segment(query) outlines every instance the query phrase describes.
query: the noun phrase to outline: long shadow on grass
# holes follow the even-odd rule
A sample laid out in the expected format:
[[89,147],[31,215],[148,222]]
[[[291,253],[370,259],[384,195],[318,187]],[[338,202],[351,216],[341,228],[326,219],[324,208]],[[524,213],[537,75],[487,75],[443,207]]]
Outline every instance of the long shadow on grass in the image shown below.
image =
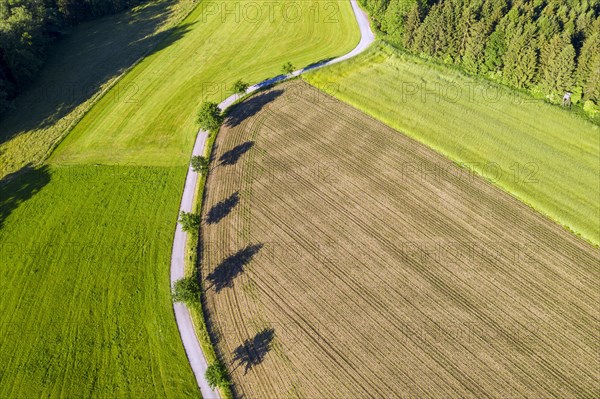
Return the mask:
[[219,160],[219,165],[228,166],[236,164],[240,157],[248,151],[254,146],[254,141],[248,141],[238,145],[232,149],[222,154]]
[[50,182],[50,174],[47,166],[35,168],[30,165],[27,165],[19,171],[4,177],[0,180],[0,228],[2,228],[7,217],[17,208],[23,203],[32,197]]
[[224,123],[226,126],[233,127],[237,126],[247,119],[255,115],[265,106],[276,99],[278,97],[283,94],[283,90],[272,90],[254,96],[249,99],[234,106],[228,113]]
[[[150,5],[136,12],[130,12],[89,22],[80,28],[75,28],[73,34],[67,35],[51,46],[49,50],[50,56],[36,77],[14,101],[14,108],[0,116],[0,144],[17,135],[31,130],[49,127],[97,93],[104,84],[114,78],[133,65],[139,57],[151,55],[180,39],[189,31],[191,24],[180,25],[157,33],[158,28],[169,18],[171,1]],[[114,101],[131,102],[140,101],[136,81],[113,88]]]
[[321,66],[325,64],[335,58],[336,57],[329,57],[320,60],[316,62],[312,63],[308,65],[302,69],[303,71],[307,71]]
[[214,287],[216,292],[220,292],[224,288],[232,286],[233,280],[243,272],[245,267],[259,251],[263,246],[263,244],[255,244],[242,249],[234,254],[229,256],[225,259],[207,276],[207,280],[211,283],[208,288]]
[[271,348],[271,345],[275,335],[274,329],[271,328],[265,329],[257,334],[251,339],[247,339],[233,351],[233,363],[236,364],[235,368],[241,366],[245,366],[244,376],[253,367],[261,363]]
[[215,224],[217,223],[230,213],[233,208],[239,203],[239,191],[237,191],[229,197],[223,200],[216,204],[209,210],[206,221],[207,224]]

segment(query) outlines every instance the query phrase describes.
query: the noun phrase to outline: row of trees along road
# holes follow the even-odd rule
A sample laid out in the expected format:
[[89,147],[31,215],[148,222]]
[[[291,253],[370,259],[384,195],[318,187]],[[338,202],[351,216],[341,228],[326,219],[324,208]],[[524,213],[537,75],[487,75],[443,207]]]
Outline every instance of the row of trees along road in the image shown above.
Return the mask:
[[414,53],[435,58],[446,63],[459,65],[470,73],[483,75],[511,86],[544,95],[557,102],[566,91],[574,92],[573,101],[593,101],[596,105],[600,104],[600,0],[360,0],[371,15],[376,27],[389,43]]
[[6,109],[10,102],[36,74],[42,65],[49,45],[54,39],[61,35],[64,29],[82,21],[116,13],[142,2],[141,0],[0,0],[0,113]]

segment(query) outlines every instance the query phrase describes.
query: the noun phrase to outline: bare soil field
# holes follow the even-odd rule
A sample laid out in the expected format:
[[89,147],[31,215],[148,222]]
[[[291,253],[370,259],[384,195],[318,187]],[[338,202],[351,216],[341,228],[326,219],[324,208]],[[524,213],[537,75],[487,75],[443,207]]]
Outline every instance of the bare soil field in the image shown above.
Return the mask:
[[295,80],[254,96],[232,110],[218,136],[214,148],[203,211],[201,271],[205,289],[205,307],[218,351],[232,374],[235,394],[243,398],[496,397],[599,397],[599,383],[599,250],[561,228],[485,180],[377,121],[301,82]]

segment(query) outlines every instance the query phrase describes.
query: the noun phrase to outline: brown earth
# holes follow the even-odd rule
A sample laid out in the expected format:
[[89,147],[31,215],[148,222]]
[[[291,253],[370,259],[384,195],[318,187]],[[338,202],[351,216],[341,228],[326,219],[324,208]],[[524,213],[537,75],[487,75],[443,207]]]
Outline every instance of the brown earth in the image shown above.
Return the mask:
[[202,275],[206,290],[205,306],[218,351],[231,370],[237,396],[248,398],[485,397],[599,397],[599,251],[484,180],[379,122],[297,80],[256,95],[232,110],[216,141],[203,210]]

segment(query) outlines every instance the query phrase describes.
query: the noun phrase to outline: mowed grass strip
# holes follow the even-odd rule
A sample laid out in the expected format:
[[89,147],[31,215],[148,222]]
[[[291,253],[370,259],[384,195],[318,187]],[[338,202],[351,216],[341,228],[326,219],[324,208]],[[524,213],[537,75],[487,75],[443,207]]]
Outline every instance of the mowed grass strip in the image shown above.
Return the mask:
[[428,63],[415,57],[402,54],[382,44],[348,62],[316,71],[306,76],[306,81],[323,89],[381,121],[443,154],[452,160],[466,165],[529,205],[596,245],[600,243],[600,128],[584,119],[561,109],[483,80],[468,77],[457,71]]
[[156,0],[137,7],[128,12],[84,23],[74,28],[54,45],[40,74],[16,100],[12,109],[0,117],[0,177],[18,170],[28,164],[40,164],[54,146],[93,105],[105,90],[116,84],[110,95],[117,101],[126,101],[135,93],[135,86],[116,83],[124,72],[168,35],[171,29],[191,11],[195,4],[192,0]]
[[169,264],[173,231],[185,168],[102,166],[65,166],[34,169],[1,187],[0,274],[0,398],[61,397],[198,397],[198,390],[185,356],[173,315],[170,297]]
[[[599,251],[467,169],[460,169],[438,153],[300,81],[284,84],[248,99],[232,111],[217,138],[206,188],[202,225],[203,257],[201,264],[209,319],[220,353],[231,371],[237,395],[250,398],[277,397],[597,397],[599,294]],[[452,174],[419,173],[405,165],[452,170]]]
[[131,162],[165,166],[186,164],[196,131],[195,114],[203,100],[219,101],[227,97],[234,82],[239,79],[254,83],[280,74],[283,63],[290,60],[297,68],[323,59],[345,54],[359,42],[359,32],[349,1],[288,1],[265,3],[245,1],[203,1],[185,21],[167,39],[168,45],[148,57],[120,82],[121,87],[135,88],[135,92],[126,98],[119,98],[117,93],[109,92],[76,127],[51,158],[52,163],[75,162],[119,163]]

